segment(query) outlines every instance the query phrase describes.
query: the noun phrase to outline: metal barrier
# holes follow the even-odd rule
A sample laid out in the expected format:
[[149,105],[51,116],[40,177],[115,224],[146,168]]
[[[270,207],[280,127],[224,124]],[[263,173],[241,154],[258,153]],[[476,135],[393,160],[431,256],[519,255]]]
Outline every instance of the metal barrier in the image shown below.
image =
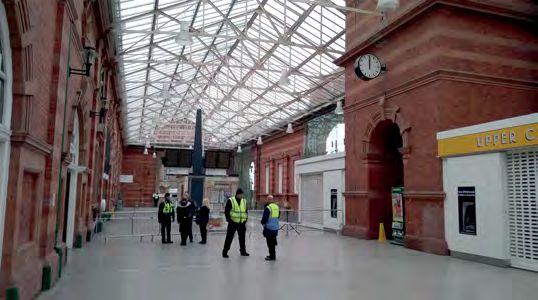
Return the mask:
[[[146,238],[150,239],[153,242],[156,236],[160,238],[160,225],[157,219],[157,210],[147,209],[141,210],[135,209],[124,211],[117,211],[107,217],[100,220],[105,221],[114,226],[108,226],[104,236],[105,244],[109,239],[120,238],[130,238],[134,237],[139,238],[141,242]],[[292,232],[298,235],[305,231],[319,231],[324,229],[323,226],[312,226],[312,224],[302,224],[299,219],[299,215],[312,214],[321,214],[328,211],[341,213],[341,210],[311,209],[306,210],[281,210],[281,214],[280,221],[281,225],[280,230],[287,235]],[[221,227],[208,227],[208,234],[223,233],[226,231],[226,223],[223,210],[211,212],[211,219],[220,219]],[[249,230],[249,237],[253,232],[257,232],[254,228],[259,225],[264,210],[249,210],[248,226],[254,230]],[[179,225],[177,221],[172,223],[172,229],[171,231],[173,236],[179,235]],[[198,235],[193,229],[193,235]],[[193,223],[193,227],[197,226]]]

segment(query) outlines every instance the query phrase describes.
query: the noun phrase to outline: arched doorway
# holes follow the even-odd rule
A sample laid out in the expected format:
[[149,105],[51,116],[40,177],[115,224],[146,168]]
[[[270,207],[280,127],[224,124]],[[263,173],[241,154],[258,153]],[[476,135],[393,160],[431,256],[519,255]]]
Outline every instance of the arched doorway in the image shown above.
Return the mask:
[[75,224],[76,205],[78,180],[79,160],[79,122],[77,113],[75,111],[73,119],[73,130],[69,149],[71,157],[71,161],[68,167],[68,170],[66,178],[66,191],[64,203],[64,217],[63,240],[68,248],[72,248],[73,244]]
[[12,83],[11,48],[9,38],[9,32],[5,7],[2,1],[0,1],[0,267],[1,265],[2,257],[3,241],[4,225],[6,206],[7,188],[10,157],[10,130],[12,107]]
[[403,142],[399,126],[390,120],[384,120],[377,124],[370,137],[370,146],[368,156],[368,177],[369,193],[372,200],[370,210],[370,226],[377,229],[380,223],[383,223],[388,238],[392,238],[392,211],[391,188],[403,186],[404,182],[404,177],[402,156],[399,150],[403,147]]

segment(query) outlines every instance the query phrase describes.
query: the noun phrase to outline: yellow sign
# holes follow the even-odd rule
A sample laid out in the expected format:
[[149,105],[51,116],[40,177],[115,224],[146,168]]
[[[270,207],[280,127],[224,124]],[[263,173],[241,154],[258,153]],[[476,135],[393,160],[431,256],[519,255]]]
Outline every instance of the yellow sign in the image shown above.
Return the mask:
[[438,154],[440,157],[483,152],[498,151],[508,149],[536,145],[538,145],[538,123],[517,126],[484,132],[448,138],[438,140]]

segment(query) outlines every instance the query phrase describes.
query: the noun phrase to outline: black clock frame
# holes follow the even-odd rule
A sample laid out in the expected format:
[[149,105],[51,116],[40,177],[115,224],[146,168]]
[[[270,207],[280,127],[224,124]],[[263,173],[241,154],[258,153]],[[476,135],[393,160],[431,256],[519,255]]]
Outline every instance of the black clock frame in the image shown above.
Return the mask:
[[[359,64],[355,63],[354,71],[358,78],[364,81],[368,81],[376,78],[387,71],[387,67],[386,64],[381,64],[381,71],[379,75],[373,78],[370,78],[366,76],[361,72]],[[381,62],[381,60],[376,55],[369,53],[367,54],[364,54],[359,56],[356,60],[356,62],[363,56],[368,54],[374,56],[375,57]]]

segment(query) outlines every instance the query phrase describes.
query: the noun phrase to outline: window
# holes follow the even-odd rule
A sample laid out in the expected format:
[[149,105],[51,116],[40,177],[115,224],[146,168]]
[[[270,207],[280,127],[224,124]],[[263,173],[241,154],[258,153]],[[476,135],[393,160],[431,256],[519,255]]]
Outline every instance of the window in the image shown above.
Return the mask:
[[278,164],[278,193],[281,194],[283,193],[283,168],[282,164]]
[[476,198],[475,187],[458,187],[458,199],[459,221],[459,231],[461,234],[476,235],[476,211],[475,200]]
[[269,179],[270,173],[270,169],[269,165],[266,165],[265,170],[265,193],[268,194],[270,193],[269,185],[270,181],[270,177]]
[[340,124],[335,125],[329,134],[326,141],[326,153],[328,154],[340,152],[344,152],[345,150],[344,140],[345,136],[345,125],[342,123],[338,123]]

